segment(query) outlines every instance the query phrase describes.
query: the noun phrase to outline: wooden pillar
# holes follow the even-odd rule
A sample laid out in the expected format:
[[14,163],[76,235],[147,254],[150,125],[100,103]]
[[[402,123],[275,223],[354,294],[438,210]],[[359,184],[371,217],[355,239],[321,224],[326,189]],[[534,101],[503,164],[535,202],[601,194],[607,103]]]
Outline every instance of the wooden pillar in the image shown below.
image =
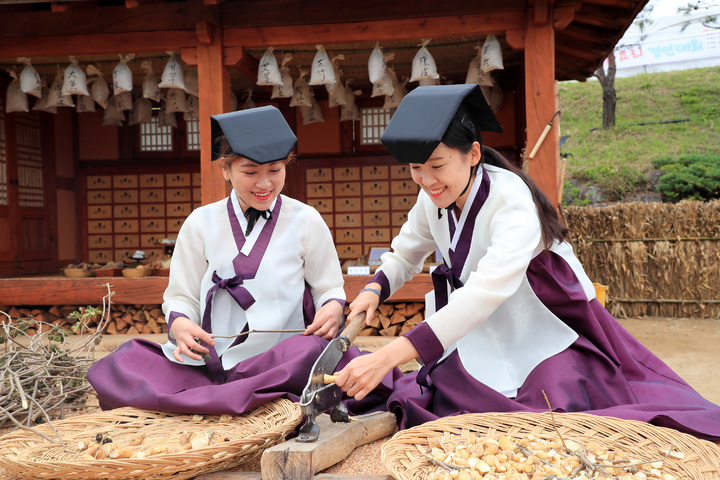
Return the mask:
[[552,7],[548,8],[547,2],[539,0],[528,12],[524,43],[525,53],[525,82],[527,141],[527,151],[529,155],[541,137],[546,126],[552,121],[552,127],[540,146],[533,159],[528,159],[528,173],[555,205],[558,203],[557,180],[559,156],[559,118],[554,116],[558,109],[558,102],[555,75],[555,38],[553,24]]
[[[223,178],[219,165],[211,161],[211,129],[210,116],[230,111],[230,76],[228,68],[225,66],[222,29],[203,23],[202,29],[208,42],[200,42],[197,47],[197,56],[199,99],[199,127],[201,147],[201,200],[203,205],[222,199],[226,196],[226,183]],[[198,31],[202,30],[199,25]]]

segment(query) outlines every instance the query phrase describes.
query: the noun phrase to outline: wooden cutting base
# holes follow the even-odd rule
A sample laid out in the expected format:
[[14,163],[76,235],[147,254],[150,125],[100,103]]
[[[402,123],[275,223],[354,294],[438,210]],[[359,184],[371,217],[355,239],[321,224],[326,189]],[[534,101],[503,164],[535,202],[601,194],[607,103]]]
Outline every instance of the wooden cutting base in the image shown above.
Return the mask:
[[320,430],[318,441],[310,443],[303,443],[292,439],[269,448],[263,452],[261,459],[261,472],[220,472],[201,475],[194,480],[275,480],[283,478],[298,480],[318,480],[322,479],[335,480],[393,480],[390,475],[315,474],[345,459],[357,447],[376,440],[390,436],[397,431],[396,418],[391,412],[380,412],[361,416],[352,417],[349,423],[334,423],[326,413],[316,417]]

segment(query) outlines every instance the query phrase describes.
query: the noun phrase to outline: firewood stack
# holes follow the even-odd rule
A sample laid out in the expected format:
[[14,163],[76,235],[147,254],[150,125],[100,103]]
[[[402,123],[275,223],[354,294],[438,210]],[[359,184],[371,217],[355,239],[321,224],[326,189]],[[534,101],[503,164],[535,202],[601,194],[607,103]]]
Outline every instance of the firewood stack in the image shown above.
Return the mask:
[[[424,320],[424,303],[420,302],[409,303],[381,304],[375,312],[370,325],[362,330],[359,335],[366,336],[394,336],[403,335]],[[346,307],[346,315],[350,309]]]

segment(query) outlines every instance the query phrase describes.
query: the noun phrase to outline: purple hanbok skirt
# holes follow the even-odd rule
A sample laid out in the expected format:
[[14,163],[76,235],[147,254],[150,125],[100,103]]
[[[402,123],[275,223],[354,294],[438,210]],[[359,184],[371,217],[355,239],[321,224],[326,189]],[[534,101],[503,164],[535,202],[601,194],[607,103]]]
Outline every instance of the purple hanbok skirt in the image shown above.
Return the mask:
[[466,372],[456,352],[426,372],[409,374],[395,383],[395,390],[388,403],[388,409],[398,416],[401,428],[406,428],[443,417],[467,413],[504,412],[546,412],[548,407],[543,390],[555,412],[580,412],[646,422],[657,426],[668,427],[711,441],[720,441],[720,407],[705,399],[621,326],[597,300],[588,301],[574,273],[563,259],[555,254],[547,252],[532,261],[527,273],[529,281],[538,298],[556,315],[579,334],[578,340],[566,350],[540,363],[530,374],[513,399],[509,398],[477,381]]
[[[296,335],[281,342],[267,351],[241,362],[233,368],[224,372],[224,378],[217,379],[205,366],[190,366],[173,362],[165,357],[159,344],[142,339],[133,339],[121,345],[113,352],[92,365],[88,372],[88,379],[97,393],[101,409],[110,409],[127,406],[155,411],[195,414],[238,414],[246,412],[267,402],[281,397],[297,402],[306,384],[313,365],[329,342],[317,336]],[[403,375],[397,368],[390,372],[372,393],[361,401],[345,397],[343,401],[351,414],[362,414],[385,409],[394,382]],[[352,359],[364,353],[352,346],[344,355],[338,367],[342,368]]]

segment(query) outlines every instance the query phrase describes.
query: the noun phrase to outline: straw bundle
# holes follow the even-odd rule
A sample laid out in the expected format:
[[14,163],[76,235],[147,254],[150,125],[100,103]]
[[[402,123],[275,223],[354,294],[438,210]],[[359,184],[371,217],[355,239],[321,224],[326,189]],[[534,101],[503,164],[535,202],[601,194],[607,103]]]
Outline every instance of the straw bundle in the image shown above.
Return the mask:
[[572,232],[572,241],[577,255],[592,280],[609,286],[608,308],[614,316],[717,317],[720,312],[720,268],[720,201],[705,202],[685,201],[676,204],[654,203],[628,203],[599,208],[569,207],[563,212]]

